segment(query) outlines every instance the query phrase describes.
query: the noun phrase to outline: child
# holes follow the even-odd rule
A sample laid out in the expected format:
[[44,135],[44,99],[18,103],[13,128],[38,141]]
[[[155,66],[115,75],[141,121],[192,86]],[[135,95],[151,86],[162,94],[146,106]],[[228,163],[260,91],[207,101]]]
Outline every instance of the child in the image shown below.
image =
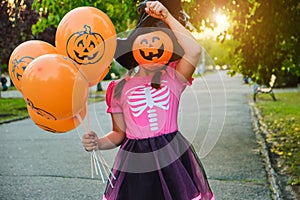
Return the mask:
[[114,164],[113,171],[116,179],[110,179],[113,183],[113,189],[108,183],[104,195],[104,199],[111,200],[206,200],[214,199],[203,168],[190,143],[178,132],[177,118],[180,96],[191,78],[201,53],[201,49],[197,42],[187,30],[171,15],[164,5],[157,1],[147,1],[145,11],[152,17],[164,21],[174,33],[178,42],[182,47],[185,53],[180,60],[169,62],[167,66],[161,63],[151,64],[140,64],[138,72],[131,78],[133,70],[129,70],[130,75],[118,82],[112,82],[107,89],[107,97],[108,111],[111,115],[112,121],[112,131],[102,138],[98,138],[95,132],[91,131],[83,135],[82,143],[87,151],[110,149],[121,145]]

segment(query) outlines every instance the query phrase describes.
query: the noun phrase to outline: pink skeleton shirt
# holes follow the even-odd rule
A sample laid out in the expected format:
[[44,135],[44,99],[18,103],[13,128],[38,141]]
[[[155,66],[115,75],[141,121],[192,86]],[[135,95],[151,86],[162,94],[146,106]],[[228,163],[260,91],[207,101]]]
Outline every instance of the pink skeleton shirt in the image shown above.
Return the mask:
[[107,113],[123,113],[126,126],[126,137],[130,139],[141,139],[154,137],[173,132],[178,131],[177,119],[180,97],[187,84],[182,81],[178,76],[177,72],[174,69],[177,63],[178,62],[173,62],[167,67],[166,71],[161,78],[161,89],[156,89],[151,87],[151,81],[152,77],[149,76],[145,77],[133,77],[125,83],[121,96],[118,98],[113,98],[113,90],[117,82],[111,82],[107,90],[106,101],[108,106]]

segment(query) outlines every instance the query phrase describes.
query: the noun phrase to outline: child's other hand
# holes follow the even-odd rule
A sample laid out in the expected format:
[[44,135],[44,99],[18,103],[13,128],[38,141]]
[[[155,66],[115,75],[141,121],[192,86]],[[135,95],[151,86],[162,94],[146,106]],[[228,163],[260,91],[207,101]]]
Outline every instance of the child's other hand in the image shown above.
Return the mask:
[[147,14],[148,13],[151,16],[158,19],[166,19],[168,17],[169,13],[165,6],[160,2],[158,1],[148,1],[147,3],[146,1],[146,6],[145,10]]
[[89,152],[94,150],[98,150],[98,137],[95,132],[91,131],[92,132],[85,133],[82,138],[82,142],[84,146],[85,150]]

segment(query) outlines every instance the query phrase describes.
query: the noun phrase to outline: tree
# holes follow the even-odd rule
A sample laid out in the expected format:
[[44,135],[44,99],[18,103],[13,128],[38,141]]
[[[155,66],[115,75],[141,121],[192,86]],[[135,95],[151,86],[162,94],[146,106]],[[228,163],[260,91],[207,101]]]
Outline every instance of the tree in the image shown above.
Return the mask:
[[92,6],[97,8],[103,11],[109,16],[113,23],[117,32],[125,31],[126,30],[134,25],[137,18],[136,6],[139,1],[125,0],[120,1],[114,0],[66,0],[62,1],[44,0],[34,0],[33,7],[36,10],[40,12],[41,18],[36,24],[32,26],[33,33],[35,34],[39,33],[43,31],[50,26],[57,27],[59,23],[65,14],[75,8],[83,6]]
[[20,0],[15,0],[13,5],[7,1],[1,1],[0,8],[1,26],[0,39],[1,37],[0,44],[0,62],[2,65],[8,63],[9,56],[15,47],[19,44],[25,40],[31,39],[31,24],[36,23],[30,21],[34,18],[34,14],[29,16],[28,7],[29,2],[23,2]]
[[246,1],[236,0],[185,0],[183,3],[185,9],[191,17],[191,22],[197,29],[201,31],[203,27],[214,27],[216,22],[213,15],[219,12],[224,13],[231,18],[231,28],[227,31],[239,44],[232,54],[234,57],[231,74],[240,73],[250,77],[257,82],[266,84],[269,80],[272,74],[276,74],[281,85],[294,85],[299,82],[300,72],[300,4],[299,0],[250,0]]
[[236,54],[240,57],[234,65],[234,72],[240,72],[245,75],[247,75],[258,82],[266,84],[269,80],[272,74],[275,74],[279,79],[282,85],[294,84],[299,81],[300,73],[300,4],[298,0],[272,1],[267,1],[258,0],[249,2],[246,6],[250,9],[242,11],[245,13],[236,14],[233,18],[236,22],[232,32],[234,38],[240,42],[239,46],[236,50]]
[[198,31],[203,31],[203,29],[209,27],[213,29],[216,25],[216,21],[215,14],[219,12],[227,12],[229,11],[232,0],[182,0],[182,4],[183,8],[187,13],[190,17],[190,21],[193,25]]
[[[231,18],[231,27],[228,31],[232,38],[238,42],[238,46],[232,54],[234,57],[231,74],[239,73],[249,76],[254,80],[261,83],[267,83],[272,73],[277,75],[279,81],[289,83],[282,79],[290,78],[294,83],[299,81],[300,73],[300,4],[299,0],[269,0],[265,1],[261,0],[250,0],[246,1],[234,0],[182,0],[182,5],[184,9],[190,17],[190,21],[198,31],[202,31],[204,27],[209,27],[214,28],[216,23],[214,15],[219,12],[224,13]],[[112,20],[118,33],[130,29],[135,25],[137,17],[136,6],[139,0],[134,1],[128,0],[117,1],[105,0],[66,0],[62,1],[42,0],[34,0],[33,7],[36,11],[29,10],[30,5],[26,6],[31,13],[27,18],[21,18],[24,22],[28,23],[26,27],[30,27],[29,24],[34,24],[31,31],[36,35],[30,38],[45,38],[43,31],[48,30],[48,36],[53,38],[45,41],[48,41],[53,44],[55,30],[63,16],[68,12],[73,9],[80,6],[93,6],[98,8],[105,12]],[[23,31],[22,26],[16,21],[11,25],[12,29],[7,28],[7,24],[11,23],[12,16],[17,16],[18,6],[16,6],[14,14],[4,12],[3,6],[10,7],[6,1],[1,1],[1,17],[2,33],[1,38],[11,37],[13,38],[0,42],[1,51],[6,51],[11,52],[16,45],[12,45],[13,47],[6,47],[8,41],[13,41],[11,43],[18,44],[25,40],[28,35],[29,31]],[[27,1],[15,0],[16,5],[27,4],[32,1]],[[34,22],[29,17],[33,18],[37,16],[40,20]]]
[[[64,15],[73,9],[78,7],[85,6],[90,6],[95,7],[101,10],[106,13],[113,23],[115,27],[117,33],[127,30],[134,26],[137,18],[137,14],[136,7],[139,1],[124,0],[120,1],[104,0],[66,0],[62,1],[44,0],[34,0],[33,7],[36,11],[40,11],[40,19],[37,23],[32,26],[32,30],[34,34],[38,34],[44,31],[49,27],[53,27],[57,28],[60,22]],[[102,90],[101,82],[97,84],[97,91]]]
[[51,27],[47,28],[46,30],[35,36],[34,37],[31,30],[31,26],[37,22],[39,17],[38,13],[31,9],[32,0],[22,1],[24,0],[15,0],[10,3],[7,1],[0,1],[0,16],[1,20],[0,25],[1,29],[0,36],[0,65],[6,66],[1,70],[6,71],[10,55],[15,48],[20,44],[25,41],[33,39],[42,39],[47,42],[54,43],[54,38],[52,34],[55,30]]

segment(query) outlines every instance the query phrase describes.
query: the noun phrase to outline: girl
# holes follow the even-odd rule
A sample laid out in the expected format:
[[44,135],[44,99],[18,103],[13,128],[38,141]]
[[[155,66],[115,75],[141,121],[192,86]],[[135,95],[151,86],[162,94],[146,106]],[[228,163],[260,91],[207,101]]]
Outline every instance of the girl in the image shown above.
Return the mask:
[[[92,131],[83,135],[82,143],[87,151],[110,149],[121,146],[116,158],[112,172],[117,179],[111,178],[114,188],[107,184],[103,199],[112,200],[210,200],[215,199],[210,188],[203,168],[190,143],[178,132],[177,118],[180,96],[191,78],[201,53],[201,49],[197,42],[192,36],[169,12],[164,5],[157,1],[147,1],[145,11],[149,16],[161,20],[167,24],[173,32],[184,53],[180,60],[169,62],[167,66],[160,62],[149,64],[140,64],[138,72],[131,78],[133,70],[129,70],[129,75],[118,82],[113,82],[108,86],[106,99],[108,106],[108,111],[111,115],[112,123],[112,131],[103,137],[98,138],[96,133]],[[146,37],[148,33],[144,33],[141,37]],[[149,56],[153,54],[143,52]]]

